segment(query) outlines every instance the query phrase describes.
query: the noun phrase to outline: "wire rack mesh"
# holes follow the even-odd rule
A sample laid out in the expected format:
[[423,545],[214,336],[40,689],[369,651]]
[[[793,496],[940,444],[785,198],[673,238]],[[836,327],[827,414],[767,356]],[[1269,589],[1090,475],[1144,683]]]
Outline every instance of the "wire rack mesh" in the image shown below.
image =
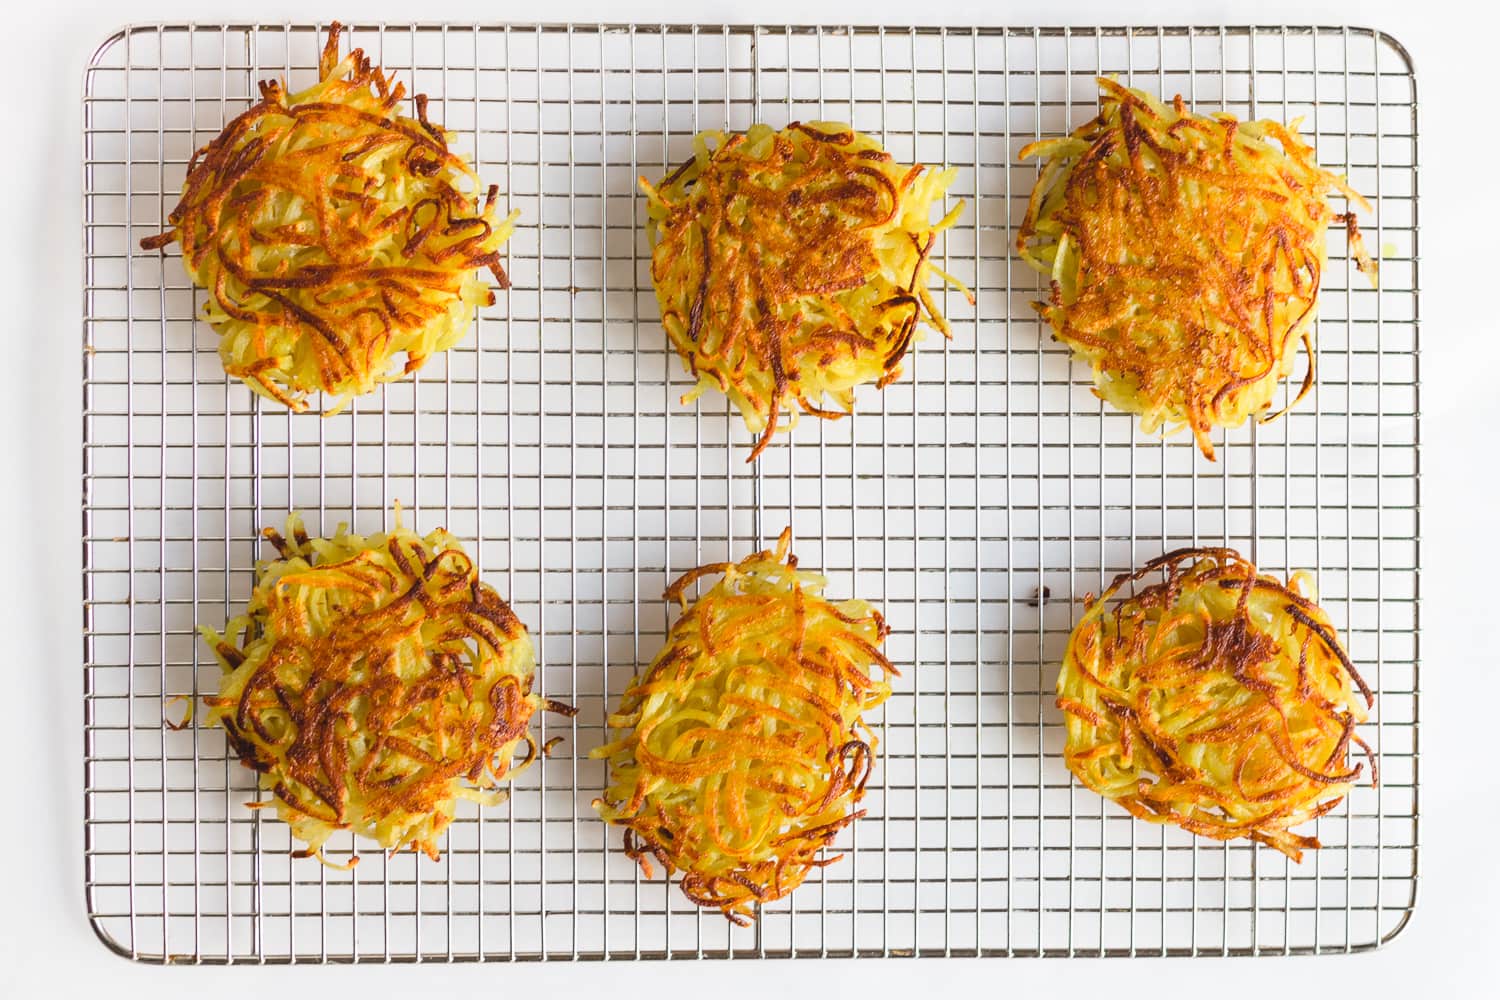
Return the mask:
[[[1379,32],[1342,28],[923,29],[812,27],[355,25],[348,38],[433,100],[433,114],[523,215],[505,261],[513,282],[459,347],[334,418],[286,414],[226,380],[177,257],[137,249],[173,206],[190,155],[251,101],[261,78],[313,79],[320,25],[132,26],[105,41],[87,68],[84,103],[85,403],[83,509],[87,903],[99,936],[118,952],[147,961],[240,962],[891,955],[1279,954],[1370,949],[1399,933],[1414,905],[1417,877],[1417,128],[1413,70],[1401,47]],[[1101,404],[1029,307],[1039,282],[1009,251],[1036,168],[1016,164],[1018,148],[1094,114],[1099,73],[1244,116],[1303,117],[1323,165],[1345,172],[1376,206],[1367,237],[1383,258],[1379,292],[1366,287],[1334,234],[1318,329],[1320,384],[1309,402],[1278,423],[1226,432],[1216,465],[1201,460],[1189,439],[1153,440]],[[287,827],[244,804],[260,796],[215,729],[164,725],[217,684],[218,669],[194,633],[195,623],[222,624],[248,597],[261,529],[300,509],[313,529],[378,530],[399,499],[421,532],[443,524],[465,541],[536,638],[543,693],[579,706],[577,719],[540,723],[562,746],[521,778],[505,805],[459,813],[440,861],[367,852],[353,873],[291,858]],[[758,549],[790,523],[801,562],[829,573],[832,592],[876,601],[895,628],[886,650],[906,671],[877,723],[883,749],[862,820],[840,839],[847,856],[742,930],[694,908],[669,884],[643,879],[589,807],[605,776],[586,751],[603,741],[605,711],[662,642],[671,614],[660,593],[684,569]],[[955,165],[965,214],[941,245],[942,265],[977,291],[976,304],[944,292],[954,338],[927,337],[896,385],[860,394],[853,419],[804,422],[752,467],[743,464],[750,438],[720,396],[679,404],[690,383],[658,328],[636,181],[683,159],[695,130],[838,119],[878,136],[899,160]],[[1197,541],[1237,545],[1268,571],[1315,570],[1324,602],[1379,696],[1372,726],[1384,776],[1315,825],[1324,847],[1299,866],[1264,848],[1210,843],[1136,821],[1070,781],[1050,687],[1080,597],[1151,556]]]

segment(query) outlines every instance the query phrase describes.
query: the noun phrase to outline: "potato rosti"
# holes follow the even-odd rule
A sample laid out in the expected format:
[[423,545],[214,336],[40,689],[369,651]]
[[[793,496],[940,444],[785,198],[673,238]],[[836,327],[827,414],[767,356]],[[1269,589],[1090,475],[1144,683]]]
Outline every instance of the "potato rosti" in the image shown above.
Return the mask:
[[[234,120],[190,161],[181,200],[169,216],[170,230],[140,242],[151,250],[177,241],[190,279],[209,292],[204,314],[219,336],[224,370],[261,395],[303,412],[307,396],[322,391],[334,398],[327,414],[337,413],[353,397],[411,372],[464,338],[478,306],[492,304],[495,295],[478,273],[487,268],[501,287],[508,287],[499,249],[512,232],[515,216],[498,217],[495,185],[484,191],[465,159],[448,148],[448,134],[427,118],[427,97],[415,95],[416,120],[398,113],[405,89],[356,49],[338,58],[339,24],[334,23],[320,58],[319,83],[289,97],[277,80],[260,83],[261,100]],[[405,352],[405,363],[393,371],[396,355]]]
[[[528,632],[494,590],[479,581],[476,567],[453,537],[440,529],[422,538],[401,526],[399,508],[394,530],[365,538],[340,529],[332,539],[309,539],[297,514],[288,517],[286,538],[269,527],[264,533],[280,558],[260,563],[247,611],[218,632],[206,627],[201,631],[225,672],[217,697],[208,698],[209,724],[221,724],[242,763],[258,772],[261,786],[272,792],[278,813],[305,847],[298,856],[317,856],[334,831],[347,828],[393,851],[409,847],[438,858],[437,839],[451,822],[461,797],[491,804],[504,797],[498,788],[538,753],[527,724],[539,707],[571,714],[568,707],[545,701],[532,691],[535,662]],[[513,756],[524,743],[524,759],[513,766]]]
[[1266,575],[1229,548],[1175,550],[1119,577],[1088,608],[1071,635],[1056,687],[1067,730],[1065,762],[1082,783],[1142,819],[1175,825],[1218,841],[1244,837],[1269,845],[1300,862],[1303,849],[1320,847],[1316,838],[1293,833],[1291,828],[1333,810],[1362,773],[1363,763],[1349,764],[1350,743],[1359,745],[1375,770],[1375,757],[1355,728],[1366,720],[1374,698],[1339,643],[1332,625],[1295,575],[1287,586]]
[[[955,178],[955,171],[900,165],[873,139],[836,123],[794,123],[779,132],[759,123],[744,134],[705,132],[694,138],[694,155],[654,187],[640,179],[648,198],[647,232],[652,248],[652,275],[665,331],[698,385],[683,398],[688,403],[713,386],[723,390],[739,409],[750,431],[760,436],[748,460],[753,461],[769,443],[783,414],[794,424],[798,410],[831,419],[852,411],[855,386],[873,381],[881,388],[901,376],[901,362],[924,320],[949,336],[949,329],[926,287],[930,272],[970,293],[931,262],[938,235],[958,220],[961,202],[934,225],[930,213]],[[844,412],[825,409],[825,394]]]
[[1214,459],[1211,428],[1237,426],[1251,415],[1265,415],[1283,378],[1292,373],[1299,341],[1307,348],[1307,372],[1299,392],[1282,413],[1305,397],[1315,381],[1314,318],[1326,256],[1326,233],[1331,221],[1346,225],[1351,253],[1373,281],[1376,267],[1363,249],[1353,210],[1337,215],[1326,199],[1332,191],[1367,212],[1370,206],[1343,178],[1317,167],[1313,149],[1298,137],[1298,122],[1240,121],[1225,113],[1205,116],[1188,112],[1179,94],[1169,108],[1150,95],[1101,78],[1100,114],[1068,136],[1031,143],[1019,156],[1046,158],[1017,238],[1019,256],[1049,277],[1050,300],[1036,305],[1061,341],[1092,366],[1097,394],[1123,411],[1140,414],[1144,432],[1188,427],[1205,457]]
[[[756,917],[755,906],[790,894],[814,868],[831,864],[841,856],[818,857],[840,831],[866,812],[857,808],[874,764],[877,742],[861,716],[887,699],[895,669],[875,647],[889,632],[879,612],[863,601],[830,602],[823,597],[824,577],[797,568],[787,529],[775,547],[737,563],[712,564],[690,571],[667,588],[666,597],[682,602],[684,611],[651,666],[633,680],[608,724],[625,734],[590,755],[608,760],[611,780],[595,807],[606,822],[625,828],[625,851],[650,878],[654,856],[669,876],[680,869],[682,892],[697,905],[718,910],[740,925]],[[684,593],[690,584],[714,573],[724,577],[690,606]]]

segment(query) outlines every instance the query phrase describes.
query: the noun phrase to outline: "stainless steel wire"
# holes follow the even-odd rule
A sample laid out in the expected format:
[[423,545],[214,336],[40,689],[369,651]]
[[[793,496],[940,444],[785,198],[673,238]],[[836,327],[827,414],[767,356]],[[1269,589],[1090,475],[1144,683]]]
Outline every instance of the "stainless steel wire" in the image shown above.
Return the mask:
[[[965,29],[630,25],[355,25],[349,36],[418,92],[523,217],[505,261],[514,282],[462,345],[334,419],[287,415],[226,380],[178,258],[138,249],[174,203],[189,156],[253,99],[259,78],[312,79],[322,25],[133,26],[104,41],[85,72],[83,556],[87,902],[99,937],[123,955],[154,962],[310,962],[772,956],[1273,954],[1367,950],[1398,934],[1413,909],[1418,877],[1418,261],[1416,92],[1410,61],[1380,32],[1340,28]],[[1019,146],[1092,115],[1100,72],[1233,113],[1303,119],[1321,158],[1376,203],[1367,239],[1381,254],[1381,290],[1369,289],[1335,237],[1318,326],[1320,382],[1311,402],[1277,423],[1225,433],[1217,467],[1201,461],[1189,439],[1152,440],[1101,404],[1029,307],[1039,283],[1010,250],[1036,168],[1015,162]],[[581,707],[577,719],[543,723],[563,744],[497,808],[460,813],[441,861],[368,853],[353,873],[290,859],[286,827],[243,804],[259,794],[215,729],[164,726],[218,683],[194,625],[223,623],[247,599],[261,528],[301,509],[313,528],[378,529],[399,499],[420,531],[443,524],[462,538],[535,635],[544,693]],[[801,562],[827,571],[834,591],[877,601],[895,629],[886,649],[905,674],[878,722],[883,751],[864,819],[845,834],[846,857],[744,930],[694,909],[667,883],[642,879],[589,807],[605,776],[586,752],[604,739],[604,712],[661,643],[672,613],[659,595],[681,570],[766,545],[789,522]],[[685,157],[693,131],[815,118],[850,121],[904,160],[956,166],[966,213],[941,246],[942,265],[978,292],[975,306],[944,292],[955,337],[927,336],[898,384],[859,395],[857,416],[834,423],[808,419],[749,468],[747,433],[719,396],[679,403],[690,382],[659,331],[636,184]],[[1379,698],[1372,726],[1384,778],[1316,824],[1325,847],[1299,867],[1263,847],[1213,844],[1138,823],[1069,780],[1050,686],[1079,599],[1118,573],[1181,543],[1235,544],[1272,573],[1307,567]]]

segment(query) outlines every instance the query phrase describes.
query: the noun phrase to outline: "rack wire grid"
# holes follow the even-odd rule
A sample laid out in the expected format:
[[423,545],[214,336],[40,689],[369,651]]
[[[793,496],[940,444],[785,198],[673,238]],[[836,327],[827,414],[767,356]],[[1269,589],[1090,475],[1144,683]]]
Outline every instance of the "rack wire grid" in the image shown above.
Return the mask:
[[[289,962],[790,956],[1275,954],[1369,950],[1399,933],[1413,909],[1417,880],[1418,553],[1417,136],[1413,68],[1397,42],[1356,28],[905,29],[901,27],[355,25],[348,38],[433,101],[433,112],[522,217],[505,259],[513,282],[460,346],[332,419],[290,414],[226,379],[177,254],[140,251],[175,202],[189,155],[253,100],[259,79],[313,80],[322,25],[131,26],[106,40],[87,67],[84,107],[85,302],[83,539],[87,905],[99,937],[122,955],[155,962]],[[1023,143],[1064,132],[1096,112],[1097,73],[1242,116],[1301,117],[1322,161],[1372,197],[1366,235],[1382,259],[1378,292],[1350,266],[1342,235],[1332,234],[1317,333],[1320,382],[1310,400],[1279,422],[1223,432],[1217,465],[1201,459],[1189,438],[1153,439],[1091,395],[1088,378],[1033,314],[1040,281],[1011,252],[1036,166],[1016,162]],[[219,671],[193,626],[224,623],[247,599],[262,528],[303,510],[312,529],[379,530],[398,499],[419,531],[448,526],[533,632],[543,693],[579,707],[575,720],[541,719],[541,739],[564,738],[496,807],[459,813],[438,860],[368,851],[352,873],[293,858],[286,825],[244,805],[261,795],[216,728],[165,726],[217,685]],[[659,647],[674,614],[660,594],[682,570],[763,548],[788,523],[801,561],[830,575],[832,593],[875,601],[894,627],[886,650],[904,673],[876,721],[881,753],[862,819],[840,837],[845,857],[742,929],[694,907],[666,880],[645,880],[589,806],[606,774],[586,753],[605,739],[605,712]],[[696,130],[838,119],[877,136],[899,160],[954,165],[963,220],[942,239],[942,265],[976,290],[976,304],[942,291],[953,339],[928,334],[889,389],[860,391],[854,418],[804,421],[748,467],[749,435],[720,395],[680,404],[691,383],[658,327],[638,184],[685,158]],[[1191,543],[1233,544],[1274,574],[1305,567],[1379,698],[1369,730],[1380,755],[1380,787],[1360,786],[1314,829],[1325,846],[1299,865],[1248,843],[1219,844],[1137,821],[1070,780],[1051,688],[1081,597],[1163,550]]]

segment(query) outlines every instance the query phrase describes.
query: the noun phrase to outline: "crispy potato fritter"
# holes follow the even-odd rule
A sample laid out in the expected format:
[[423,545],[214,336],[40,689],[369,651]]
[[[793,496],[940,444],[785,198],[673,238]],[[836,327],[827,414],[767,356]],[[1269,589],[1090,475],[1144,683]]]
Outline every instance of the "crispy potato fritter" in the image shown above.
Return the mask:
[[[826,581],[820,575],[798,569],[787,530],[774,548],[737,563],[708,564],[674,582],[665,595],[685,608],[651,667],[633,680],[608,724],[623,735],[590,755],[609,761],[610,779],[604,795],[593,803],[604,821],[625,828],[625,850],[650,878],[654,857],[669,875],[682,871],[682,892],[699,906],[718,910],[737,925],[754,919],[757,905],[787,896],[814,870],[839,859],[819,856],[842,829],[866,813],[858,808],[875,759],[876,739],[862,718],[889,696],[894,667],[876,648],[888,632],[880,613],[863,601],[830,602],[820,595]],[[685,589],[713,573],[723,578],[691,605]]]
[[1370,205],[1340,177],[1320,168],[1294,122],[1285,126],[1269,120],[1242,122],[1225,113],[1208,116],[1189,113],[1179,95],[1169,107],[1144,92],[1101,78],[1101,113],[1067,137],[1031,143],[1019,155],[1045,159],[1016,241],[1020,257],[1049,277],[1049,298],[1037,306],[1057,337],[1092,367],[1097,394],[1123,411],[1140,414],[1144,432],[1188,427],[1203,455],[1213,460],[1212,428],[1237,426],[1254,414],[1265,420],[1280,382],[1292,372],[1299,342],[1307,348],[1307,371],[1293,407],[1314,384],[1313,320],[1327,256],[1326,231],[1333,221],[1347,228],[1351,256],[1374,279],[1375,263],[1365,254],[1353,210],[1338,215],[1326,199],[1333,192],[1368,212]]
[[[309,539],[297,514],[289,517],[286,537],[270,528],[264,533],[280,557],[260,564],[247,610],[219,632],[205,627],[201,632],[225,672],[218,695],[208,699],[208,723],[222,726],[242,763],[256,771],[294,837],[307,845],[301,856],[318,856],[335,830],[349,829],[389,850],[408,848],[439,857],[437,840],[453,819],[459,798],[490,804],[504,797],[498,788],[538,753],[527,723],[540,707],[571,714],[572,710],[532,693],[535,659],[527,631],[495,591],[478,580],[476,567],[454,538],[440,529],[422,538],[399,525],[394,530],[364,538],[341,530],[331,539]],[[525,756],[517,765],[512,758],[524,744]]]
[[[924,320],[948,336],[948,327],[926,287],[931,273],[969,292],[931,262],[938,235],[957,221],[962,202],[934,225],[930,217],[956,172],[900,165],[872,139],[840,124],[795,123],[778,132],[758,124],[744,134],[705,132],[694,139],[695,154],[656,186],[640,179],[648,200],[647,230],[652,248],[652,276],[666,334],[698,384],[683,400],[688,403],[712,387],[727,393],[758,440],[748,459],[752,461],[768,446],[784,415],[793,424],[798,410],[829,419],[852,412],[855,386],[873,381],[881,388],[900,377],[902,361]],[[826,410],[825,395],[840,409]]]
[[141,242],[148,250],[179,242],[185,268],[194,283],[210,292],[204,314],[219,336],[224,370],[263,396],[303,412],[309,395],[322,391],[334,398],[328,414],[337,413],[353,397],[408,374],[464,338],[478,307],[495,301],[479,271],[487,268],[501,288],[508,285],[499,254],[517,216],[499,217],[496,186],[485,191],[464,158],[449,149],[447,132],[427,118],[427,96],[416,95],[416,120],[399,114],[405,90],[357,49],[338,57],[339,24],[333,24],[321,56],[318,83],[290,97],[276,80],[261,83],[261,100],[234,120],[190,161],[181,200],[169,216],[170,230]]
[[1353,786],[1365,765],[1349,762],[1351,743],[1359,746],[1375,768],[1374,754],[1356,731],[1373,705],[1372,694],[1342,648],[1325,613],[1304,592],[1300,574],[1286,585],[1264,575],[1232,549],[1179,549],[1115,579],[1098,600],[1092,600],[1071,635],[1055,690],[1067,729],[1065,762],[1082,783],[1143,820],[1171,824],[1218,841],[1245,838],[1270,845],[1298,862],[1304,849],[1320,847],[1315,837],[1293,833],[1292,828],[1331,811]]

